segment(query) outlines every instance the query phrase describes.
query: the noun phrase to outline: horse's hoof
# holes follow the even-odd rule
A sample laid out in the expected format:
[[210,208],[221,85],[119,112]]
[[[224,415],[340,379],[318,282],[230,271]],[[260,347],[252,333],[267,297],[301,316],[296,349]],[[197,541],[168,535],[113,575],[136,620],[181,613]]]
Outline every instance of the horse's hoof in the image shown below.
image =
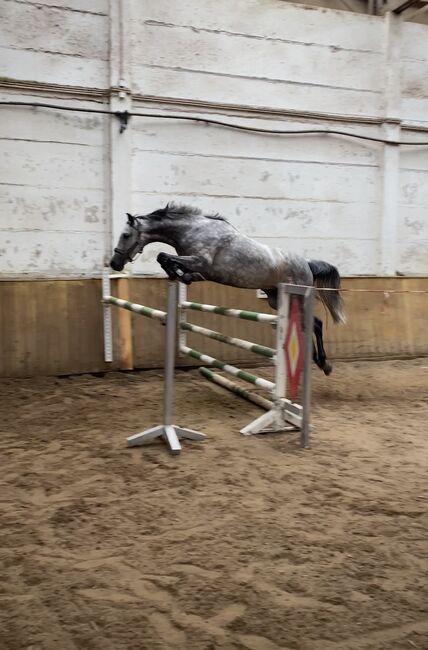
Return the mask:
[[192,275],[194,274],[188,273],[184,273],[181,278],[182,282],[187,285],[190,285],[192,282]]
[[333,369],[333,367],[328,363],[326,363],[323,368],[323,370],[324,374],[328,376],[329,375],[332,373]]

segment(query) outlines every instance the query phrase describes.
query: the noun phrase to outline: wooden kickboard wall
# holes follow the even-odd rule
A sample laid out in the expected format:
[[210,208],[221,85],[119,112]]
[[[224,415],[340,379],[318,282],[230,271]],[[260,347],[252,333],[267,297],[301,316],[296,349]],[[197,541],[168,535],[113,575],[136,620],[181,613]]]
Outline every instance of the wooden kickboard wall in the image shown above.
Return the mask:
[[[103,336],[101,292],[101,281],[96,279],[0,281],[0,377],[29,377],[37,375],[62,375],[130,368],[160,368],[163,364],[163,348],[164,328],[160,323],[113,307],[115,362],[105,365],[103,358]],[[344,292],[348,323],[344,326],[334,326],[330,317],[326,318],[322,306],[317,305],[317,312],[325,323],[325,344],[328,356],[333,359],[386,358],[428,355],[428,293],[408,293],[409,289],[428,291],[428,278],[364,278],[344,278],[342,286],[346,289],[369,288],[371,292]],[[254,290],[242,290],[209,283],[201,283],[190,286],[189,300],[237,308],[271,312],[265,300],[257,298]],[[271,346],[275,338],[271,326],[209,314],[189,312],[188,320],[234,336]],[[151,278],[134,278],[112,281],[112,294],[149,306],[165,309],[166,280]],[[188,345],[213,356],[235,364],[256,365],[264,360],[252,354],[193,334],[188,334]],[[178,365],[195,365],[187,359],[178,359]],[[128,328],[132,338],[124,342],[123,334]],[[122,321],[118,328],[119,317]]]

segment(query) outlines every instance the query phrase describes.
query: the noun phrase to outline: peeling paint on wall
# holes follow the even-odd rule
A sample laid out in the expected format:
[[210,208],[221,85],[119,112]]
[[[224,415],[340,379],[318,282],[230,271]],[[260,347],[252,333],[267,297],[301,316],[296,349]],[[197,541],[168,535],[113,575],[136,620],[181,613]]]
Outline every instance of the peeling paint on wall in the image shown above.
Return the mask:
[[[382,18],[263,0],[219,0],[214,4],[206,1],[130,0],[127,48],[122,71],[136,93],[168,97],[174,112],[174,102],[193,100],[252,107],[261,111],[257,117],[242,113],[228,119],[265,128],[322,128],[334,122],[310,120],[307,111],[379,119],[384,116],[383,73],[384,24]],[[133,118],[128,127],[132,143],[132,192],[121,213],[112,215],[114,232],[121,229],[125,211],[144,213],[174,199],[224,214],[239,230],[268,244],[337,263],[343,274],[378,273],[380,258],[379,244],[382,206],[382,145],[326,136],[282,137],[238,132],[200,124]],[[110,150],[109,118],[26,108],[1,108],[0,131],[0,274],[97,275],[104,259],[106,234],[110,226]],[[67,0],[2,3],[0,76],[19,81],[34,79],[32,95],[3,87],[2,98],[46,100],[50,92],[56,101],[77,106],[105,106],[100,94],[110,87],[109,36],[112,4],[106,0]],[[398,236],[400,271],[428,274],[428,150],[401,149]],[[402,49],[402,118],[421,126],[428,126],[428,26],[404,23]],[[161,274],[155,259],[163,244],[148,247],[133,268],[143,274]],[[336,127],[381,136],[378,126],[333,123]],[[296,117],[274,119],[271,110],[296,111]],[[67,86],[67,94],[62,98],[60,87]],[[134,109],[141,107],[140,100],[134,98]],[[43,83],[43,93],[33,88]],[[221,111],[212,117],[225,118]]]

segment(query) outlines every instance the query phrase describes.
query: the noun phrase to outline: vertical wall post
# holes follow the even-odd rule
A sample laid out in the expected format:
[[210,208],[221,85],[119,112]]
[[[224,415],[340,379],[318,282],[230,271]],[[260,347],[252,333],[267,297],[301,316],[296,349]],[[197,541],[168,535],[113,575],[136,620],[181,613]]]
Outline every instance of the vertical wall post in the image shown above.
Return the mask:
[[312,346],[314,315],[314,288],[307,288],[304,297],[304,354],[303,377],[303,395],[302,404],[303,408],[302,417],[302,422],[300,434],[300,444],[302,448],[307,447],[309,442],[310,428],[311,398],[311,383],[312,361]]
[[[381,205],[382,209],[380,233],[380,273],[384,275],[394,275],[398,267],[398,234],[399,212],[399,175],[400,169],[399,146],[392,144],[385,144],[383,149]],[[385,79],[385,116],[383,126],[383,134],[386,140],[399,141],[401,134],[400,120],[401,116],[401,86],[400,82],[401,68],[400,54],[401,48],[402,18],[392,12],[388,12],[385,16],[385,57],[384,61]]]
[[[132,212],[131,200],[132,192],[132,135],[130,125],[121,130],[121,121],[112,117],[110,121],[109,163],[110,207],[110,221],[109,238],[114,240],[106,242],[107,256],[111,251],[113,242],[116,242],[124,225],[126,212]],[[126,43],[129,32],[129,7],[130,3],[126,0],[110,0],[110,110],[122,113],[131,111],[130,75],[129,48]]]

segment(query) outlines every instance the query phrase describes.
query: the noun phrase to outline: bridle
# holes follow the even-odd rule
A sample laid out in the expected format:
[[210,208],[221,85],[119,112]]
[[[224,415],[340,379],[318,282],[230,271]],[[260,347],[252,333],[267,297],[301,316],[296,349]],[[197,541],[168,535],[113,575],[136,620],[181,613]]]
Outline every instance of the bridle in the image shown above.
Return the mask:
[[[129,262],[133,262],[140,251],[135,249],[138,249],[140,243],[138,237],[135,242],[126,252],[118,248],[114,248],[114,252],[120,255],[125,258]],[[139,228],[130,224],[128,225],[139,233]]]

